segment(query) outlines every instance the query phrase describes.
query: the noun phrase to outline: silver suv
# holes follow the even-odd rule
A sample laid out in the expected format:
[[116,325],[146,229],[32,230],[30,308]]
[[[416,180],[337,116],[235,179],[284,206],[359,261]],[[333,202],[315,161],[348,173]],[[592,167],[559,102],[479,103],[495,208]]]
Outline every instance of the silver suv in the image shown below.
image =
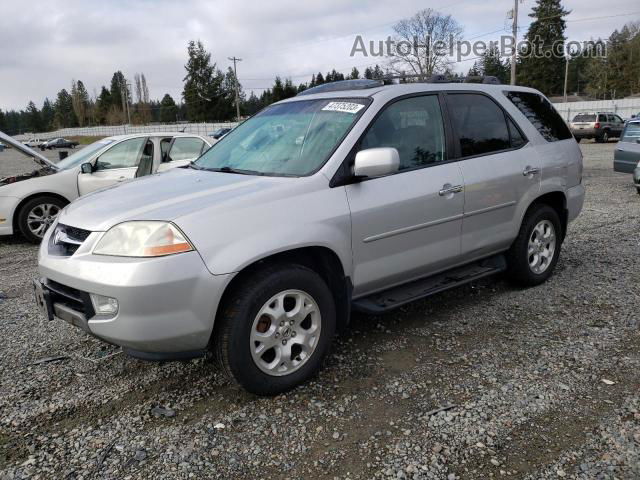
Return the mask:
[[599,143],[607,143],[611,137],[620,138],[625,125],[624,120],[615,113],[607,112],[598,112],[596,113],[581,113],[575,116],[572,122],[570,122],[570,128],[572,133],[578,142],[583,139],[594,139]]
[[100,339],[121,346],[128,355],[149,360],[186,359],[213,352],[224,370],[250,391],[267,396],[288,390],[318,372],[335,333],[349,324],[351,310],[377,314],[440,291],[500,272],[524,287],[541,284],[553,273],[569,223],[581,212],[584,196],[581,153],[567,126],[545,97],[533,89],[495,85],[442,83],[383,84],[377,81],[350,81],[321,87],[271,106],[237,127],[192,164],[83,197],[64,208],[42,242],[39,253],[39,280],[35,282],[36,299],[48,319],[62,319]]

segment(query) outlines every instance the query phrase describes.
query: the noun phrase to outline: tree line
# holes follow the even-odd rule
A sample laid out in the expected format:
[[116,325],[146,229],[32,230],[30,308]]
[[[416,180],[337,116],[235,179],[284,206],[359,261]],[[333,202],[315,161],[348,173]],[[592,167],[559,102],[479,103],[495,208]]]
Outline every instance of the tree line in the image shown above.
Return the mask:
[[[44,132],[60,128],[131,123],[138,124],[185,121],[227,121],[235,119],[235,94],[238,87],[241,116],[250,116],[270,104],[296,95],[309,88],[339,80],[364,78],[373,79],[393,75],[418,74],[426,76],[442,73],[454,76],[455,63],[443,53],[424,49],[420,55],[397,55],[386,64],[367,67],[362,74],[355,66],[347,75],[333,69],[324,74],[318,72],[307,82],[294,84],[291,79],[276,76],[271,87],[261,90],[259,95],[253,90],[247,96],[231,68],[220,69],[201,41],[190,41],[187,46],[187,59],[182,95],[178,103],[167,93],[159,100],[151,100],[145,73],[136,73],[130,83],[120,70],[113,73],[110,83],[90,96],[82,80],[72,80],[70,89],[61,89],[54,99],[45,98],[41,109],[31,100],[24,110],[0,112],[0,130],[13,134],[24,132]],[[622,98],[640,91],[640,22],[631,22],[605,39],[599,39],[588,48],[570,55],[568,69],[568,92],[604,99]],[[536,88],[549,96],[563,94],[565,61],[562,56],[544,55],[555,43],[564,44],[567,12],[559,0],[537,0],[530,16],[533,20],[524,38],[535,43],[543,55],[525,55],[522,50],[517,57],[517,84]],[[395,41],[403,41],[409,35],[433,39],[462,38],[462,27],[449,15],[443,15],[431,9],[426,9],[394,25]],[[468,75],[490,75],[498,77],[504,83],[510,83],[510,59],[502,55],[495,46],[486,50],[468,70]],[[593,55],[594,49],[606,48],[606,56]]]

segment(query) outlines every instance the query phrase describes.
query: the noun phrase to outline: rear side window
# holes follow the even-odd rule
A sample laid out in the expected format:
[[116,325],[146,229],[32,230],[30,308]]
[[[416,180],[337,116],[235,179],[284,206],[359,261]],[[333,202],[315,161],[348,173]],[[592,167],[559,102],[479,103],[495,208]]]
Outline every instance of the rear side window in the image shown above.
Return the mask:
[[509,91],[504,93],[509,99],[532,124],[542,136],[546,140],[550,142],[572,138],[572,135],[567,125],[548,100],[536,93]]
[[598,121],[601,122],[607,122],[607,118],[606,115],[602,114],[598,115]]
[[192,137],[177,137],[174,141],[172,146],[168,154],[168,161],[185,160],[194,160],[199,157],[203,149],[204,143],[202,140]]
[[484,95],[474,94],[465,94],[448,93],[447,98],[447,103],[450,111],[454,129],[458,137],[462,157],[486,154],[511,148],[511,141],[504,113],[493,101]]

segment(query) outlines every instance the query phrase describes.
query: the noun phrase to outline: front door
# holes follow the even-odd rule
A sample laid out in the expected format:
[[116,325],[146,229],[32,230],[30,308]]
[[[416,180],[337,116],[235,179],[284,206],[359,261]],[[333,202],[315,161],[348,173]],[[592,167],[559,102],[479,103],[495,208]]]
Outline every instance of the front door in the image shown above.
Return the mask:
[[175,137],[163,156],[157,172],[161,172],[173,168],[186,165],[200,156],[204,149],[208,147],[203,140],[197,137]]
[[462,176],[457,162],[449,162],[440,103],[437,95],[422,95],[402,99],[388,105],[373,122],[359,144],[359,150],[378,147],[392,147],[398,150],[400,157],[400,168],[397,173],[345,186],[352,217],[352,242],[354,266],[354,295],[358,296],[434,272],[456,261],[460,253],[460,237],[464,198]]
[[78,177],[78,188],[80,196],[91,192],[117,183],[126,181],[134,178],[139,163],[142,156],[148,154],[151,148],[151,157],[153,157],[153,143],[145,137],[140,137],[123,141],[114,145],[97,158],[94,165],[94,171],[91,173],[80,173]]

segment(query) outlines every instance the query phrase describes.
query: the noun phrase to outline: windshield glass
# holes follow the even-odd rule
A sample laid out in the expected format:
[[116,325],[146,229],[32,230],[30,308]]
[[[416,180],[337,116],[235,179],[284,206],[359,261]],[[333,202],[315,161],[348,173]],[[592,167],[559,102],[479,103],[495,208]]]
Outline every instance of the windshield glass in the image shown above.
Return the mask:
[[622,142],[637,142],[640,138],[640,123],[636,122],[628,123],[625,128],[623,132],[622,136],[620,140]]
[[195,167],[214,170],[241,171],[241,173],[269,175],[302,176],[311,174],[322,166],[369,104],[367,99],[351,98],[346,100],[330,99],[297,101],[268,107],[230,132],[198,159],[194,163]]
[[573,122],[595,122],[596,120],[596,116],[592,114],[580,114],[575,116]]
[[85,147],[57,163],[57,167],[61,169],[69,169],[88,161],[92,154],[96,152],[105,146],[113,142],[113,140],[105,139],[93,143]]

